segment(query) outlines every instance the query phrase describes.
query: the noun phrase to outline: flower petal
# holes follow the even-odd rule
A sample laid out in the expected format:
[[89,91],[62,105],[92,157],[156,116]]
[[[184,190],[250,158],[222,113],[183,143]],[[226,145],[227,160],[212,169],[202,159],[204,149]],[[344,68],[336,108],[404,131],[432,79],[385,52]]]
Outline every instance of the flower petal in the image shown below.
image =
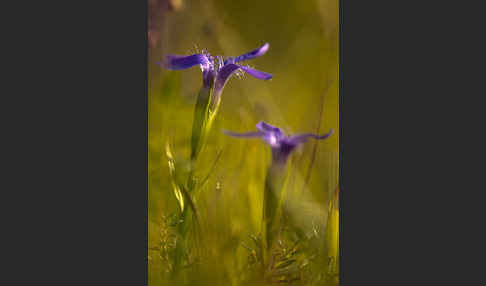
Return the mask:
[[235,64],[226,64],[218,72],[215,84],[215,89],[222,89],[231,75],[235,72],[240,68],[240,66]]
[[236,63],[237,62],[238,62],[255,58],[261,56],[267,52],[269,48],[269,44],[267,43],[264,44],[264,45],[252,51],[245,54],[239,56],[234,59]]
[[239,65],[233,64],[227,64],[222,67],[217,73],[216,78],[214,82],[214,86],[213,93],[211,97],[210,109],[216,109],[218,105],[219,107],[219,103],[221,99],[221,94],[224,87],[227,81],[233,73],[235,73],[240,67]]
[[272,78],[272,76],[271,74],[256,70],[246,66],[240,66],[241,69],[252,76],[258,79],[267,80],[268,80]]
[[227,81],[233,73],[235,73],[240,67],[239,65],[233,64],[227,64],[222,67],[219,71],[216,78],[214,86],[214,92],[213,97],[215,97],[215,99],[218,99]]
[[276,127],[264,122],[265,121],[260,121],[256,126],[258,130],[259,130],[266,133],[274,133],[279,135],[283,135],[283,134],[280,128]]
[[[193,55],[187,56],[173,55],[169,55],[166,57],[166,61],[164,65],[163,66],[168,69],[171,70],[180,70],[189,68],[193,66],[198,65],[209,66],[209,59],[203,54],[195,54]],[[163,65],[160,62],[159,65]]]
[[289,141],[290,144],[298,144],[306,141],[306,139],[311,138],[322,140],[327,138],[333,134],[333,129],[330,129],[330,130],[328,133],[321,135],[310,133],[301,134],[290,137],[288,141]]
[[250,138],[253,137],[260,137],[264,135],[262,132],[258,131],[244,133],[230,132],[232,131],[223,130],[223,134],[224,133],[229,136],[236,137]]

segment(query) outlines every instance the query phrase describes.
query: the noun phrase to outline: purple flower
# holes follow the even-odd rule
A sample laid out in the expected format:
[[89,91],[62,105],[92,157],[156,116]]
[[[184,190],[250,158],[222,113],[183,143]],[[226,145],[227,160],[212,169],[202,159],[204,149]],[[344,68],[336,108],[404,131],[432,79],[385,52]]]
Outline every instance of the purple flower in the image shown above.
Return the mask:
[[227,135],[237,137],[242,137],[246,138],[255,137],[259,137],[269,144],[272,150],[272,157],[274,162],[279,163],[285,163],[291,152],[300,144],[304,142],[309,138],[320,139],[327,139],[333,132],[332,128],[328,133],[321,135],[306,133],[290,136],[286,136],[281,129],[273,126],[262,121],[260,121],[256,126],[259,131],[243,133],[237,133],[224,130],[222,131]]
[[268,42],[261,47],[250,52],[236,57],[229,57],[225,59],[221,56],[212,56],[207,52],[203,52],[199,54],[195,54],[188,56],[171,55],[167,56],[165,64],[159,62],[158,64],[170,70],[180,70],[189,68],[194,66],[199,65],[203,73],[203,85],[207,87],[214,87],[213,95],[215,103],[218,99],[229,77],[239,70],[245,72],[258,79],[267,80],[271,79],[272,75],[237,63],[258,57],[266,53],[269,47]]

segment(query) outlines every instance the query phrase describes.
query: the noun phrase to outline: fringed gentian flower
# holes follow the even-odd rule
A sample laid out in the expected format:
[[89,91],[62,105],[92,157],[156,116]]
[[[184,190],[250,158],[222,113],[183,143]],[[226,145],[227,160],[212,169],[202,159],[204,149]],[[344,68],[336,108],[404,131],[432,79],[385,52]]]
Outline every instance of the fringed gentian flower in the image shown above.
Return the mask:
[[262,46],[248,53],[235,57],[229,57],[225,59],[221,56],[213,56],[204,51],[199,54],[195,54],[188,56],[170,55],[166,57],[165,68],[172,70],[180,70],[189,68],[194,66],[199,65],[203,73],[203,84],[206,86],[214,86],[212,102],[213,106],[219,103],[221,93],[228,79],[236,72],[240,70],[258,79],[267,80],[271,79],[272,75],[249,67],[244,65],[236,64],[248,60],[261,56],[267,52],[269,48],[269,44],[267,43]]
[[242,137],[246,138],[257,137],[263,139],[266,143],[270,145],[272,152],[272,163],[269,167],[266,174],[263,198],[262,235],[263,248],[264,252],[263,259],[264,266],[268,272],[273,264],[273,260],[271,252],[280,231],[285,197],[285,184],[287,176],[286,165],[287,160],[292,151],[300,144],[304,142],[309,138],[320,139],[324,139],[329,137],[333,132],[332,128],[328,133],[321,135],[307,133],[290,136],[285,135],[281,129],[261,121],[257,125],[258,131],[243,133],[238,133],[227,131],[222,131],[227,135],[235,137]]
[[309,138],[320,139],[327,139],[333,132],[332,128],[327,134],[320,135],[309,133],[300,134],[292,136],[285,136],[281,129],[261,121],[256,126],[259,131],[244,133],[237,133],[228,131],[224,131],[225,134],[235,137],[259,137],[269,144],[272,150],[272,159],[274,163],[281,163],[285,164],[290,153],[300,144],[304,142]]

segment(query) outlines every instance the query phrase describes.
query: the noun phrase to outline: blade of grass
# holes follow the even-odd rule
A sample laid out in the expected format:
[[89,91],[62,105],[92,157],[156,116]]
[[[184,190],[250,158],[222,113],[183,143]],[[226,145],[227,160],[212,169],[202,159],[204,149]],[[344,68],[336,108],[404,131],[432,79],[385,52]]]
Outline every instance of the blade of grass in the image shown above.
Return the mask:
[[209,178],[210,176],[213,172],[222,154],[223,150],[222,148],[218,153],[214,162],[208,173],[201,183],[199,188],[202,188],[205,184]]
[[[320,132],[322,117],[324,109],[325,97],[330,87],[333,82],[333,80],[329,80],[326,85],[321,95],[319,115],[318,116],[317,123],[316,134],[319,134]],[[315,141],[313,146],[311,158],[305,179],[303,185],[302,189],[301,194],[303,194],[308,183],[310,179],[311,173],[315,160],[316,155],[317,153],[318,141]]]

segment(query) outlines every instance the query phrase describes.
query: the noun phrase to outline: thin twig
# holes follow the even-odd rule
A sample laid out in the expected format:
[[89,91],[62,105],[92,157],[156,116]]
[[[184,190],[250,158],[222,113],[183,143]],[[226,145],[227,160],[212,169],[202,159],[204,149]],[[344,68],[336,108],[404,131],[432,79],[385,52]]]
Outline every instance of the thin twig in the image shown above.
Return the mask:
[[216,158],[209,172],[206,177],[205,177],[201,183],[199,188],[202,188],[205,184],[209,178],[210,176],[213,172],[222,154],[223,150],[222,148],[218,153]]
[[[327,93],[330,87],[333,82],[333,80],[329,80],[322,93],[321,96],[320,108],[317,127],[316,132],[316,134],[319,134],[321,126],[322,116],[324,109],[324,102],[325,96]],[[310,163],[302,189],[301,194],[303,194],[308,183],[310,179],[311,173],[314,163],[317,151],[318,143],[318,141],[314,141],[313,149]]]

